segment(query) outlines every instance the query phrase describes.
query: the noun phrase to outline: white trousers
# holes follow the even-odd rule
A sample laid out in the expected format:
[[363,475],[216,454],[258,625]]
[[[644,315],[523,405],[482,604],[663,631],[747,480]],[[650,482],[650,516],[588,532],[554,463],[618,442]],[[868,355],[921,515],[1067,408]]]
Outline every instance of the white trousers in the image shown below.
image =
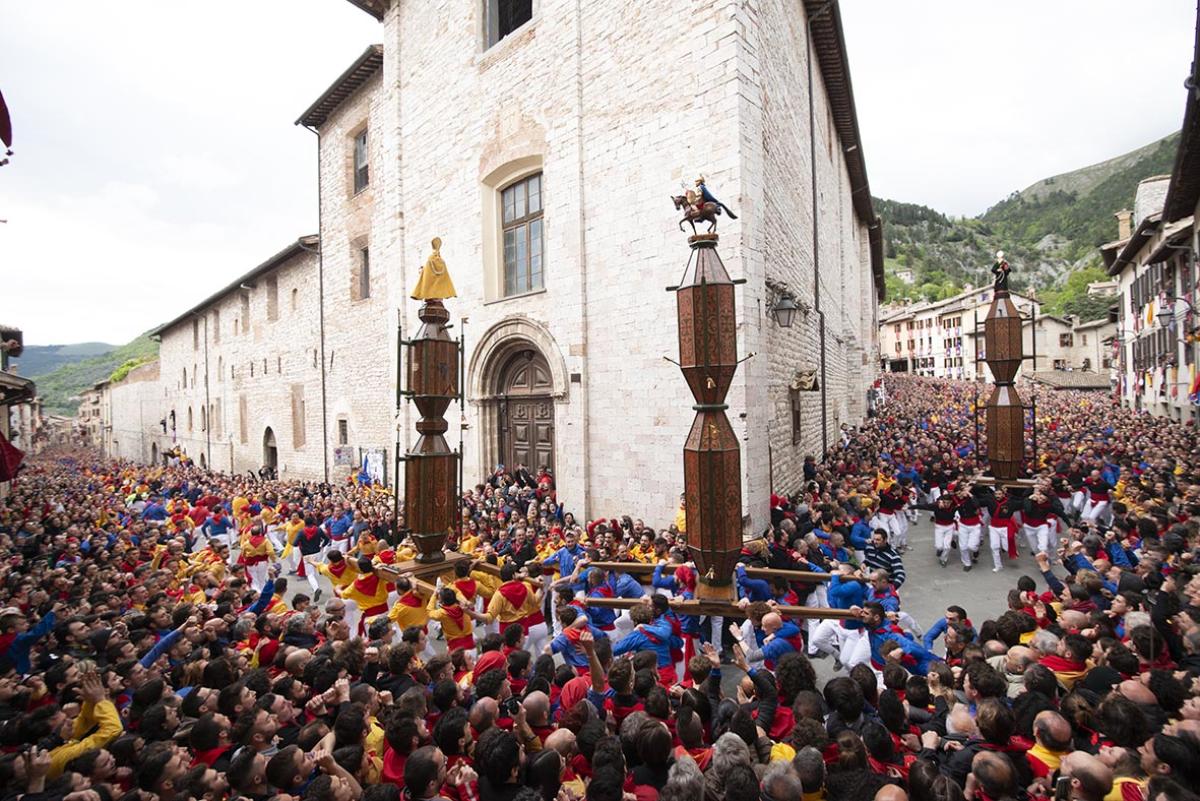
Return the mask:
[[[356,602],[348,598],[344,600],[345,608],[345,614],[344,619],[348,626],[352,638],[357,636],[359,622],[362,616],[360,608]],[[398,630],[395,636],[399,636]]]
[[531,626],[525,638],[525,649],[529,651],[535,659],[542,654],[545,646],[548,642],[548,630],[545,622]]
[[1106,514],[1109,508],[1110,504],[1108,500],[1098,501],[1094,501],[1089,497],[1085,503],[1082,514],[1082,519],[1087,522],[1100,522]]
[[936,551],[941,552],[950,548],[957,532],[954,524],[945,525],[934,523],[934,542]]
[[971,525],[958,523],[960,557],[963,565],[971,565],[971,555],[979,551],[981,545],[982,529],[980,524]]
[[266,561],[255,564],[245,566],[249,576],[252,588],[257,592],[261,592],[266,585],[268,580],[269,562]]
[[1022,527],[1033,554],[1042,553],[1050,554],[1051,544],[1051,528],[1049,523],[1045,523],[1038,525],[1032,525],[1026,524]]
[[903,518],[903,514],[887,513],[882,512],[873,517],[870,523],[873,529],[883,529],[888,532],[888,542],[895,547],[904,536],[904,532],[901,527]]
[[1088,496],[1089,495],[1082,490],[1073,492],[1069,509],[1073,509],[1076,513],[1080,513],[1083,510],[1085,502]]
[[1008,541],[1008,535],[1007,528],[998,528],[993,526],[989,526],[989,542],[993,557],[994,567],[998,569],[1002,568],[1002,554],[1007,553]]

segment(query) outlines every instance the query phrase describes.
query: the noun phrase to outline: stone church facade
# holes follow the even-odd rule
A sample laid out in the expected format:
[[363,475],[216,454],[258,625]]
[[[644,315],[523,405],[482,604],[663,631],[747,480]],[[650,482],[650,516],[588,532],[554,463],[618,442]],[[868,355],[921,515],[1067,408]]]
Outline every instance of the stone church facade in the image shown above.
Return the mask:
[[[818,2],[708,0],[684,5],[668,0],[586,5],[568,0],[448,0],[432,3],[350,0],[380,20],[381,45],[369,47],[296,121],[318,135],[321,250],[314,266],[320,304],[318,369],[303,389],[319,433],[323,417],[325,459],[298,455],[287,463],[294,476],[322,476],[341,429],[352,446],[386,447],[390,481],[398,426],[401,450],[414,440],[415,411],[406,403],[394,414],[397,338],[415,331],[417,303],[408,298],[435,235],[459,294],[446,303],[465,346],[464,476],[472,484],[500,463],[552,467],[567,507],[586,517],[630,513],[658,526],[670,522],[682,487],[682,446],[693,417],[691,396],[673,360],[678,354],[674,295],[665,291],[682,273],[690,252],[670,199],[703,172],[712,191],[739,216],[719,218],[720,255],[738,287],[739,347],[745,356],[728,397],[729,415],[742,441],[744,514],[751,531],[766,524],[770,489],[798,490],[803,458],[837,442],[839,427],[861,421],[877,366],[877,305],[883,287],[880,224],[872,209],[837,6]],[[791,328],[778,326],[769,310],[786,293],[801,307]],[[451,406],[449,441],[456,447],[460,411]],[[164,336],[162,380],[173,376]]]

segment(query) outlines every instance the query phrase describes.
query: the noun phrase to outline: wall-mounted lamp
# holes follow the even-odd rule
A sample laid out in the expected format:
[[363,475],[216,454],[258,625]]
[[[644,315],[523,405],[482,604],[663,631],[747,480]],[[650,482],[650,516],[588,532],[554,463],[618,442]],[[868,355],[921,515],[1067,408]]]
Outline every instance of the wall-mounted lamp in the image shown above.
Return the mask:
[[791,294],[785,290],[776,300],[770,309],[769,313],[779,326],[786,329],[791,328],[799,308]]

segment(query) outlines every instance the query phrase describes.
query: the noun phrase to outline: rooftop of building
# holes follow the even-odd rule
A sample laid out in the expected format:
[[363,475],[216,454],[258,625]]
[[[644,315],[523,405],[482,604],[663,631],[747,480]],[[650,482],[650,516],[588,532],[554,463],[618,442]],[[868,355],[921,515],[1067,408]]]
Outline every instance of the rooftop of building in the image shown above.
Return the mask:
[[[967,310],[975,306],[966,302],[973,296],[985,292],[989,293],[988,300],[983,302],[990,302],[992,297],[992,287],[986,286],[968,289],[954,296],[937,301],[924,301],[907,305],[893,310],[880,320],[881,324],[893,323],[923,314],[934,312],[942,314],[957,310]],[[1038,302],[1035,298],[1010,290],[1010,297],[1034,303]]]
[[1075,330],[1088,330],[1109,325],[1115,325],[1115,323],[1106,318],[1101,318],[1086,322],[1082,322],[1075,325]]
[[348,98],[371,79],[383,66],[383,45],[374,43],[368,47],[316,100],[297,120],[295,124],[313,128],[317,128],[325,124],[331,114]]
[[1190,79],[1185,83],[1187,94],[1180,139],[1172,172],[1171,181],[1164,203],[1164,219],[1168,222],[1173,222],[1193,214],[1200,200],[1200,14],[1198,14],[1194,40],[1194,54]]
[[1107,374],[1088,371],[1065,371],[1053,370],[1051,371],[1039,371],[1031,374],[1031,380],[1056,389],[1107,390],[1111,389],[1111,380]]
[[149,336],[160,337],[163,332],[189,319],[194,315],[230,294],[253,282],[257,278],[271,271],[302,252],[317,252],[320,240],[318,235],[306,235],[299,238],[265,261],[224,287],[169,321],[150,331]]

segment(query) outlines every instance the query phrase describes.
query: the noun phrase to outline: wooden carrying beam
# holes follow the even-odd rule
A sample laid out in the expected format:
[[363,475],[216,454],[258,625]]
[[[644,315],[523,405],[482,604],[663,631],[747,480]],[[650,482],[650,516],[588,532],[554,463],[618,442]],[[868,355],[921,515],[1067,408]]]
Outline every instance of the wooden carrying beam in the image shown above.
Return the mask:
[[[747,617],[747,610],[735,604],[720,601],[686,600],[677,599],[669,602],[670,607],[678,613],[692,615],[722,615],[734,617]],[[849,610],[800,606],[781,606],[774,607],[774,611],[786,617],[821,619],[856,619],[858,614]],[[609,608],[627,609],[644,603],[643,599],[613,598],[586,598],[585,605]]]
[[[824,573],[768,568],[761,568],[747,567],[746,572],[749,577],[762,579],[779,578],[802,582],[827,581],[831,578],[830,574]],[[593,562],[588,566],[608,570],[617,571],[639,576],[649,575],[653,573],[655,565],[638,562]],[[673,570],[675,566],[667,565]]]

